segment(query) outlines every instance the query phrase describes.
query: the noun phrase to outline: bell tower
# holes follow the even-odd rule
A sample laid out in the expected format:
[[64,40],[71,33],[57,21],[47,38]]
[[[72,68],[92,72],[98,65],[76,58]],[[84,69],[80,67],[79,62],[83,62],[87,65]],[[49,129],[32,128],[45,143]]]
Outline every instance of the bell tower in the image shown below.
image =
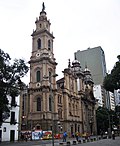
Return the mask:
[[[56,74],[56,66],[57,64],[54,57],[53,48],[53,43],[54,37],[52,33],[50,31],[50,27],[51,23],[50,22],[47,18],[47,14],[45,10],[45,6],[43,1],[42,8],[42,10],[38,18],[36,18],[35,25],[36,23],[36,28],[33,32],[31,36],[32,36],[32,51],[29,63],[30,63],[30,74],[29,93],[29,99],[28,116],[29,126],[36,129],[49,130],[50,130],[51,123],[52,119],[52,104],[51,93],[55,95],[54,93],[56,88],[56,79],[54,75]],[[44,123],[48,122],[47,123],[47,124]]]

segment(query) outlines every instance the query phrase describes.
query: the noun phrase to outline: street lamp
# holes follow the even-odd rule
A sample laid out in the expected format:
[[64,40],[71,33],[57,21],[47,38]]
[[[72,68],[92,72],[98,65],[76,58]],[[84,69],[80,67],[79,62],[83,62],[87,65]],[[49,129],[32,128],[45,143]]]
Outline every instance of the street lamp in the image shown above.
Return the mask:
[[89,121],[90,127],[90,133],[92,136],[92,124],[93,124],[92,120]]
[[50,92],[51,100],[51,104],[52,110],[51,108],[52,118],[51,116],[52,120],[51,118],[52,122],[52,146],[54,146],[54,100],[53,95],[51,82],[51,78],[54,77],[54,78],[58,76],[57,74],[54,74],[50,76],[46,76],[42,77],[45,79],[49,79],[50,85]]

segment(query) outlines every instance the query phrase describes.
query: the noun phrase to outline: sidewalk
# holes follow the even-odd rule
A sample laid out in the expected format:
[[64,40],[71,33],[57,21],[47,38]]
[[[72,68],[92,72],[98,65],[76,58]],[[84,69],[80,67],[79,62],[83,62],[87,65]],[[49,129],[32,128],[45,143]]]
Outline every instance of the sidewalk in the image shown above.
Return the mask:
[[[54,142],[54,146],[70,146],[74,145],[79,146],[119,146],[120,144],[120,137],[115,137],[115,140],[111,139],[100,139],[100,135],[99,137],[97,136],[98,137],[93,136],[95,137],[91,137],[91,139],[87,140],[81,138],[81,140],[80,138],[78,143],[75,138],[69,138],[68,137],[67,142],[62,142],[62,139],[58,140],[55,140]],[[53,146],[52,143],[52,141],[45,141],[41,140],[43,141],[30,141],[24,142],[26,141],[12,142],[2,142],[1,141],[0,146],[9,146],[7,145],[12,146],[29,146],[27,145],[32,146]]]

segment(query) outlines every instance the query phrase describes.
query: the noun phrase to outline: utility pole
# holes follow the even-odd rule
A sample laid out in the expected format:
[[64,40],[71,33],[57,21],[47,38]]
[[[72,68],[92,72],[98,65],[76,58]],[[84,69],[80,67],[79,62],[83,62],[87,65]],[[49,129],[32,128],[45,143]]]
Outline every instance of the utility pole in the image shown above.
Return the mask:
[[51,118],[52,122],[52,146],[54,146],[54,102],[52,90],[51,79],[50,80],[50,91],[51,101],[52,111],[51,109],[52,115],[52,120]]

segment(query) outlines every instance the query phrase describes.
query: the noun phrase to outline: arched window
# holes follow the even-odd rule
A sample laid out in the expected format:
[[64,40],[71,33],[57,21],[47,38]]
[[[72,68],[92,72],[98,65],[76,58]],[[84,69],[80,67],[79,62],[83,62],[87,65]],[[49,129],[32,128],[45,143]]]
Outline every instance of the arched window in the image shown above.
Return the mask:
[[41,111],[41,98],[39,96],[37,99],[37,111]]
[[49,73],[49,80],[51,83],[51,75],[52,75],[50,71]]
[[41,40],[40,37],[37,41],[38,49],[41,49]]
[[39,82],[40,82],[41,78],[41,74],[40,71],[37,71],[36,74],[36,81]]
[[69,103],[69,111],[70,117],[72,114],[71,107],[71,103]]
[[78,113],[78,108],[76,104],[75,114],[77,117]]
[[49,72],[49,77],[51,77],[51,72]]
[[61,104],[62,102],[62,96],[60,95],[58,95],[58,103]]
[[52,41],[48,40],[48,50],[51,50],[51,42]]
[[40,29],[41,27],[41,22],[40,24]]
[[75,107],[73,103],[73,115],[75,115]]
[[52,111],[52,100],[50,95],[49,98],[49,111]]

